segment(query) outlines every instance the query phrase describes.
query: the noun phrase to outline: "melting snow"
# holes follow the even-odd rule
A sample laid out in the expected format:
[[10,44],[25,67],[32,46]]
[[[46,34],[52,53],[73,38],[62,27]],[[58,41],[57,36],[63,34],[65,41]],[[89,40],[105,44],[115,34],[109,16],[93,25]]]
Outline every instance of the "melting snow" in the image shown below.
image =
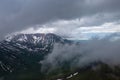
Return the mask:
[[77,72],[73,74],[74,76],[78,74],[78,72]]
[[71,75],[66,78],[68,79],[73,77],[72,73]]

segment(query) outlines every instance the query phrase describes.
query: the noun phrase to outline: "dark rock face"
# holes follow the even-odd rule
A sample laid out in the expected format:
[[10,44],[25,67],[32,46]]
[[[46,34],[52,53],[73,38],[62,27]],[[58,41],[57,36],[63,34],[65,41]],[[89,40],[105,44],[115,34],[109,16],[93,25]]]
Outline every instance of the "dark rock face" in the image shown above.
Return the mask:
[[[55,43],[65,44],[67,43],[71,43],[71,41],[66,40],[62,38],[61,37],[54,34],[19,34],[17,35],[13,35],[8,37],[4,40],[0,42],[0,73],[1,71],[0,75],[3,75],[7,73],[11,73],[22,70],[22,71],[30,69],[34,69],[37,67],[36,66],[39,67],[40,69],[41,64],[39,64],[39,61],[43,59],[45,55],[46,55],[51,52]],[[35,66],[32,65],[37,65]]]

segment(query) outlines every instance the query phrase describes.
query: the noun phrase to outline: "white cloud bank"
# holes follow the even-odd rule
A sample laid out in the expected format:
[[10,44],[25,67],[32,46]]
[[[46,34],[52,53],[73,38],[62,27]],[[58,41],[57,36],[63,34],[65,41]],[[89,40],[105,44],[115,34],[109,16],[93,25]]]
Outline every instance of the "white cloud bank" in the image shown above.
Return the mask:
[[52,23],[48,23],[44,25],[36,25],[36,28],[34,28],[31,26],[32,27],[25,30],[18,32],[16,33],[27,33],[25,34],[34,33],[54,33],[59,35],[64,36],[75,39],[86,39],[90,38],[94,35],[98,35],[98,37],[101,33],[102,35],[105,34],[103,35],[107,34],[118,33],[120,32],[120,24],[118,24],[115,22],[111,22],[105,23],[101,25],[97,26],[91,26],[93,27],[89,26],[82,26],[83,22],[83,18],[82,20],[80,19],[76,19],[72,20],[64,20],[56,21]]

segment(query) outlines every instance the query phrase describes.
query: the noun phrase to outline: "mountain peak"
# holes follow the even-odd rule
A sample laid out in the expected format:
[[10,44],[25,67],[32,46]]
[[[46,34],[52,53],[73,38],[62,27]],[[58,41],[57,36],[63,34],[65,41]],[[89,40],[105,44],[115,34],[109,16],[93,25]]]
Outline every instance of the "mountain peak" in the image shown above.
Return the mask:
[[5,41],[12,42],[25,42],[36,43],[40,43],[38,42],[49,40],[51,42],[52,41],[53,42],[54,41],[61,40],[63,39],[59,36],[51,33],[44,34],[46,33],[38,33],[34,34],[19,34],[11,35],[7,37],[6,37]]

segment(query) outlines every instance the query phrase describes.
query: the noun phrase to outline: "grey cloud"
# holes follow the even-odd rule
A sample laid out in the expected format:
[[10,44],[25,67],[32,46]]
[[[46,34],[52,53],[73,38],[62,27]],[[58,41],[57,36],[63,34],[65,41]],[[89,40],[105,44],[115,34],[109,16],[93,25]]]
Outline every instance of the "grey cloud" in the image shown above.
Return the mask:
[[[113,41],[109,41],[114,38],[115,35],[116,37],[116,34],[112,34],[114,35],[111,35],[102,39],[92,38],[94,39],[90,40],[86,43],[82,43],[79,45],[63,45],[65,46],[57,44],[54,47],[53,52],[46,57],[42,62],[42,71],[47,70],[45,69],[52,70],[53,70],[60,67],[63,63],[69,61],[71,65],[71,69],[73,67],[83,67],[91,63],[95,62],[100,61],[113,66],[114,65],[120,65],[120,53],[119,55],[120,49],[119,50],[120,44],[120,40]],[[119,36],[118,34],[117,36]]]
[[118,23],[119,22],[119,18],[120,18],[119,12],[114,12],[116,13],[112,12],[110,13],[99,13],[92,16],[86,17],[84,17],[80,20],[85,19],[83,20],[85,21],[81,22],[81,26],[88,27],[89,26],[90,27],[95,26],[99,26],[104,24],[105,23],[110,23],[110,22],[114,23]]
[[[119,6],[120,1],[118,0],[100,0],[102,1],[94,0],[10,0],[12,1],[6,0],[1,0],[0,3],[1,4],[0,9],[0,29],[1,35],[0,33],[0,38],[6,34],[9,33],[25,29],[31,26],[38,24],[42,24],[46,23],[50,21],[59,20],[63,19],[68,20],[77,18],[81,18],[87,16],[92,16],[96,14],[103,13],[109,13],[114,12],[114,13],[118,12],[119,14],[119,10],[120,4]],[[110,19],[115,21],[115,20],[117,21],[116,17],[111,19],[112,16],[117,14],[113,14],[106,20]],[[120,16],[120,15],[118,15],[118,20]],[[106,21],[105,19],[104,22]],[[98,24],[100,23],[95,23]],[[102,25],[102,22],[101,23]]]

